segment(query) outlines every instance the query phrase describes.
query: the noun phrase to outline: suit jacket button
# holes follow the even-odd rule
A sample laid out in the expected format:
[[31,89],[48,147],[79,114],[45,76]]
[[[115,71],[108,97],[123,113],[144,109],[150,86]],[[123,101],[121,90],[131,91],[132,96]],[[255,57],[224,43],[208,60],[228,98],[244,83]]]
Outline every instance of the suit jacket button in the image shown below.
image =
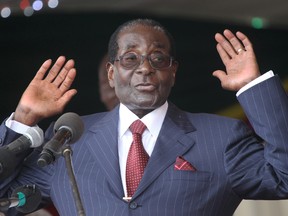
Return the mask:
[[129,208],[132,209],[136,209],[138,205],[136,202],[133,202],[129,204]]

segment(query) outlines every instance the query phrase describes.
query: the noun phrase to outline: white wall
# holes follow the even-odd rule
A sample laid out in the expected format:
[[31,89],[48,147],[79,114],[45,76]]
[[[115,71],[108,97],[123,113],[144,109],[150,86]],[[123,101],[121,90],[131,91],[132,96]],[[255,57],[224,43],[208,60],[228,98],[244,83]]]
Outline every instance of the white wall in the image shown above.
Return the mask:
[[261,201],[247,200],[243,200],[235,212],[234,216],[288,216],[288,200],[272,201]]

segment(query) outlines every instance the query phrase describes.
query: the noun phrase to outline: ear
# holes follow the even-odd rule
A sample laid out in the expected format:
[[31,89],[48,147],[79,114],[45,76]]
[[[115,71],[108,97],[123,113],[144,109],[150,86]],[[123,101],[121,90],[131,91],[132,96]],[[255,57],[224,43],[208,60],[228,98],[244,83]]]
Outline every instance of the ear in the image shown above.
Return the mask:
[[114,65],[112,63],[108,62],[107,61],[106,67],[108,78],[109,84],[111,88],[114,88]]
[[179,65],[178,61],[174,61],[171,67],[171,69],[172,75],[174,79],[173,80],[172,86],[174,86],[175,81],[176,77],[176,74],[178,70]]

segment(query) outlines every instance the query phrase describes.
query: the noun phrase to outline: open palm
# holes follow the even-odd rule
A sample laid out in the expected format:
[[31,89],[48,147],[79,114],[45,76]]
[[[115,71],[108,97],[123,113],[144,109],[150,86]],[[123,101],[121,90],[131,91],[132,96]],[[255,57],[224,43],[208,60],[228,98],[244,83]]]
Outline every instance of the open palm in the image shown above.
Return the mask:
[[[44,62],[38,71],[33,79],[28,86],[23,94],[19,103],[16,109],[14,118],[18,121],[23,123],[27,125],[34,125],[38,123],[41,119],[45,118],[61,113],[66,105],[77,92],[76,89],[70,89],[71,86],[76,76],[76,71],[74,67],[74,61],[70,60],[65,63],[65,56],[60,56],[50,70],[49,69],[52,63],[50,59]],[[45,73],[49,70],[48,74]]]

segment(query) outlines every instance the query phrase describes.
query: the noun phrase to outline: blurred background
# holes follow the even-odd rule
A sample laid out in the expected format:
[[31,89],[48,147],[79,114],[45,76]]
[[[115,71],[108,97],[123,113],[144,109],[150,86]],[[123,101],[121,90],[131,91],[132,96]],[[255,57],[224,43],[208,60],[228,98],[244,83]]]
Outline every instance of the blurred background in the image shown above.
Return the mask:
[[[177,50],[177,58],[180,64],[176,84],[169,99],[183,109],[193,112],[209,112],[244,119],[245,117],[235,98],[235,93],[222,90],[219,81],[211,75],[214,70],[224,68],[216,50],[215,33],[228,28],[234,31],[241,30],[252,40],[262,73],[272,70],[279,75],[286,89],[288,88],[288,0],[243,0],[239,1],[221,0],[80,0],[0,0],[0,67],[1,73],[0,96],[1,100],[0,113],[1,121],[13,112],[23,92],[43,62],[50,57],[54,62],[60,54],[75,60],[78,75],[72,87],[78,88],[78,93],[64,111],[72,111],[82,115],[106,110],[100,99],[98,85],[98,70],[100,62],[107,49],[107,44],[111,34],[119,24],[134,18],[152,18],[162,23],[172,34],[176,40]],[[286,201],[267,202],[257,201],[244,201],[234,215],[241,216],[276,216],[287,215],[288,210]],[[54,119],[47,119],[39,125],[44,128]]]

